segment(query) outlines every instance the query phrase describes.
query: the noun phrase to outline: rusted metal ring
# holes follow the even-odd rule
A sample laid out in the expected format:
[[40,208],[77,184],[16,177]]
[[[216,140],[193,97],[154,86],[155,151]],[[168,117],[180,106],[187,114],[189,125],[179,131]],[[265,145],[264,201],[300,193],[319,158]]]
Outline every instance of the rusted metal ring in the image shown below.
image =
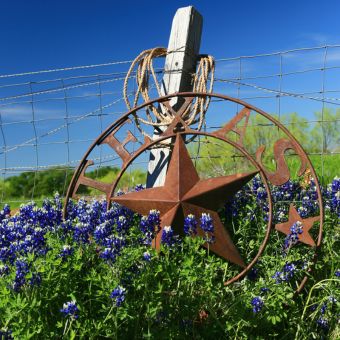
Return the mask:
[[[93,149],[98,146],[116,129],[128,120],[130,116],[134,114],[139,110],[156,102],[163,103],[174,97],[183,97],[184,99],[196,97],[207,97],[220,99],[236,103],[263,116],[282,130],[292,142],[300,156],[303,155],[303,159],[306,163],[315,181],[316,188],[320,213],[320,221],[319,230],[316,247],[319,248],[322,240],[323,222],[324,212],[320,186],[315,171],[307,154],[302,147],[288,129],[270,115],[260,109],[241,100],[219,94],[196,93],[187,92],[168,95],[160,98],[154,99],[150,101],[132,109],[117,120],[102,133],[90,147],[84,156],[80,164],[74,174],[67,192],[64,209],[64,216],[66,216],[66,207],[69,200],[74,194],[74,190],[81,173],[87,165],[88,161],[88,157]],[[272,224],[272,204],[269,186],[267,180],[264,170],[258,162],[249,154],[251,160],[260,171],[262,179],[267,191],[269,191],[268,195],[270,212],[270,225],[268,222],[265,238],[259,249],[260,255],[256,256],[254,260],[238,275],[226,282],[227,285],[244,276],[248,270],[252,267],[262,253],[268,240]],[[169,138],[169,136],[165,136],[160,138],[156,141],[148,143],[144,149],[138,150],[140,152],[133,156],[121,171],[116,180],[111,187],[110,194],[106,197],[109,200],[108,196],[112,195],[119,180],[122,174],[130,163],[142,152],[146,150],[151,146],[162,140]],[[236,145],[231,141],[221,137],[220,139],[234,146],[244,153],[248,151]],[[302,290],[307,280],[305,276],[296,292],[298,292]],[[210,134],[197,132],[191,130],[183,134],[209,135]],[[217,135],[210,135],[210,137],[217,138]]]

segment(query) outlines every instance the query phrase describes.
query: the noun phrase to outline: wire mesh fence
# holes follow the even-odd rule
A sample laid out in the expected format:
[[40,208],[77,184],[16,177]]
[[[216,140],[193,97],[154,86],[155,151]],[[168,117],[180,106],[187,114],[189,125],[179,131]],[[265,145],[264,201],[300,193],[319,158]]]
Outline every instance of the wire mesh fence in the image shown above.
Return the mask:
[[[1,203],[12,203],[12,205],[32,199],[38,200],[56,190],[64,197],[72,173],[87,148],[102,131],[127,110],[122,95],[124,78],[132,62],[128,60],[95,65],[89,65],[5,75],[0,75],[0,141]],[[340,107],[340,45],[329,45],[320,47],[306,48],[257,55],[228,58],[217,58],[214,88],[214,92],[241,99],[275,116],[290,130],[296,133],[297,137],[305,148],[317,170],[319,177],[326,182],[337,173],[340,162]],[[96,155],[97,166],[96,171],[99,176],[107,164],[114,164],[116,156],[101,148]],[[225,120],[218,118],[207,121],[207,130],[219,127]],[[129,96],[133,96],[135,92],[133,85],[135,74],[131,73]],[[156,68],[157,76],[161,79],[163,75],[162,63],[160,61]],[[156,91],[151,90],[149,95],[156,97]],[[139,131],[132,131],[137,137]],[[148,163],[143,158],[140,163]]]

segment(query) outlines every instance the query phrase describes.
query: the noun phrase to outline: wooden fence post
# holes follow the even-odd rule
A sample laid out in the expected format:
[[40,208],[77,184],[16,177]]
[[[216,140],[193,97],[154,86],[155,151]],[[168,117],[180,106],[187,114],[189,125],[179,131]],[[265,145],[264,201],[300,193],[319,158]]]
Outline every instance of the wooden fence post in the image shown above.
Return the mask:
[[[179,92],[192,91],[193,86],[192,81],[192,74],[196,71],[197,57],[199,53],[203,20],[199,12],[193,6],[189,6],[178,9],[173,19],[168,48],[168,53],[165,60],[164,73],[161,90],[163,95]],[[147,187],[154,187],[163,185],[165,179],[170,152],[168,148],[151,150],[149,163],[148,166]],[[176,105],[176,98],[170,104]],[[157,137],[157,133],[155,130],[154,137]]]

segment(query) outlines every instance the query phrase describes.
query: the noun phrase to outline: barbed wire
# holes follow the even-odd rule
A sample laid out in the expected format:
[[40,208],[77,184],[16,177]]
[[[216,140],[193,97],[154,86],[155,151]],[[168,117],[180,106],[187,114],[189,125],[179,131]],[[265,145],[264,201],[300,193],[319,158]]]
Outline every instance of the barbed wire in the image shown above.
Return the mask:
[[[297,93],[292,93],[278,90],[267,88],[253,84],[246,83],[238,81],[232,81],[234,80],[216,78],[216,82],[224,82],[234,84],[238,86],[240,85],[253,88],[259,90],[270,93],[274,93],[278,96],[287,96],[304,99],[308,99],[325,103],[327,103],[335,105],[340,105],[340,100],[340,98],[332,97],[334,98],[324,97],[325,96],[319,97],[307,96],[306,94],[302,93],[303,94]],[[324,93],[324,91],[320,91],[317,93]],[[335,103],[332,101],[336,101],[339,102],[339,103]]]
[[78,70],[82,69],[89,69],[101,67],[111,66],[116,65],[129,64],[133,61],[131,60],[128,60],[124,61],[120,61],[104,63],[99,64],[87,65],[77,66],[71,67],[59,68],[43,70],[27,72],[0,75],[0,79],[3,78],[11,78],[16,77],[37,75],[49,73],[61,72]]
[[[0,171],[2,176],[1,193],[1,202],[12,201],[19,201],[7,196],[5,182],[9,177],[26,172],[34,172],[34,182],[30,199],[40,199],[35,192],[38,172],[53,169],[65,173],[64,185],[61,194],[66,194],[68,176],[80,161],[79,157],[82,153],[80,145],[89,145],[108,123],[125,112],[123,103],[122,88],[127,68],[131,65],[131,60],[104,63],[0,75]],[[287,113],[287,107],[283,108],[282,98],[292,98],[308,104],[312,103],[321,104],[321,115],[319,119],[304,115],[304,121],[312,126],[320,125],[320,129],[323,139],[320,152],[309,152],[309,156],[321,156],[321,177],[325,172],[325,157],[340,155],[339,150],[325,150],[326,125],[340,123],[338,118],[330,119],[325,116],[325,111],[328,107],[337,108],[340,102],[340,82],[333,81],[330,89],[327,85],[327,75],[337,72],[340,67],[340,45],[325,45],[314,47],[293,49],[275,52],[215,59],[216,65],[215,83],[217,92],[254,103],[258,100],[265,100],[259,106],[269,112],[277,115],[278,119],[288,128],[300,123],[284,120],[284,113]],[[113,166],[119,159],[113,155],[107,155],[102,147],[93,160],[99,169],[107,165]],[[321,52],[315,59],[320,65],[316,68],[313,63],[310,68],[303,62],[308,52]],[[315,81],[315,86],[320,85],[318,90],[309,90],[303,78],[314,74],[322,75]],[[291,91],[284,86],[287,78],[292,82],[295,78],[301,85],[300,91]],[[247,70],[247,60],[258,60],[256,74]],[[276,66],[268,69],[265,61],[265,57],[274,57]],[[206,132],[223,126],[215,122],[205,127]],[[155,72],[159,78],[164,74],[164,69],[156,65]],[[286,68],[299,60],[301,65],[292,71]],[[333,57],[332,64],[328,64],[333,51],[339,52],[339,58]],[[249,127],[273,126],[272,124],[249,124]],[[49,154],[55,153],[56,161],[51,162]],[[138,160],[136,164],[146,164],[147,160]],[[137,75],[133,71],[130,76],[133,81]],[[79,131],[80,122],[87,129]],[[221,156],[207,155],[212,159],[217,159]],[[195,160],[204,159],[197,153]],[[135,93],[131,91],[127,94],[132,97]],[[278,79],[276,86],[271,82]],[[289,111],[294,111],[294,107],[289,107]],[[49,115],[49,109],[55,113]],[[219,101],[212,99],[212,104]],[[64,146],[63,151],[56,151]],[[27,151],[30,156],[23,156]],[[63,123],[54,126],[58,121]],[[136,135],[138,140],[143,136]],[[313,106],[315,112],[319,109]],[[229,62],[230,68],[225,67]]]
[[215,60],[216,62],[227,61],[232,61],[242,59],[250,59],[257,58],[274,56],[278,56],[291,53],[303,52],[321,50],[321,49],[340,48],[340,44],[326,44],[326,45],[311,47],[298,48],[285,50],[281,51],[266,53],[250,55],[246,55],[234,57],[222,58],[216,58]]

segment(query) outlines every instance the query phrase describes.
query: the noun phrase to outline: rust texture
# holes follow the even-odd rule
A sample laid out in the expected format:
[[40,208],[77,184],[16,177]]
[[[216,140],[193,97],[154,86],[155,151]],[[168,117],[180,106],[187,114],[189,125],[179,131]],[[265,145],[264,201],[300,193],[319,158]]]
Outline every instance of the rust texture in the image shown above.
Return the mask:
[[182,136],[178,135],[175,142],[164,186],[147,189],[137,192],[133,192],[118,196],[112,197],[111,200],[127,207],[136,212],[145,215],[152,209],[160,210],[161,224],[161,229],[156,236],[155,247],[159,250],[162,231],[165,226],[172,226],[176,234],[183,234],[183,225],[184,219],[187,215],[192,214],[196,216],[198,220],[202,213],[209,213],[213,219],[215,242],[209,245],[211,251],[224,258],[242,267],[246,267],[238,251],[232,241],[227,231],[221,222],[216,210],[222,206],[226,201],[231,200],[234,194],[239,190],[258,173],[258,171],[242,174],[200,180],[196,170],[188,153]]
[[[162,220],[162,228],[167,225],[172,225],[177,233],[181,233],[183,229],[183,220],[186,215],[193,214],[198,218],[202,212],[209,213],[214,221],[216,242],[209,246],[211,251],[228,260],[240,266],[240,273],[224,283],[227,285],[243,277],[260,257],[268,241],[272,227],[272,213],[273,209],[269,184],[280,185],[286,183],[290,178],[290,172],[285,160],[285,152],[289,149],[294,150],[301,160],[299,177],[308,171],[313,178],[316,186],[320,211],[320,216],[308,219],[301,219],[293,205],[290,209],[288,222],[276,225],[275,229],[288,235],[289,227],[297,221],[302,223],[304,231],[299,239],[303,243],[313,246],[319,247],[322,239],[323,219],[323,208],[320,188],[315,171],[306,153],[291,133],[279,122],[270,115],[259,109],[241,100],[218,94],[196,93],[187,93],[174,94],[155,99],[134,108],[122,116],[102,133],[86,152],[71,181],[65,201],[64,212],[65,218],[67,201],[71,198],[77,198],[77,192],[79,185],[86,185],[96,188],[105,193],[109,207],[112,201],[118,202],[142,214],[148,214],[151,209],[156,209],[160,211]],[[239,252],[219,218],[216,210],[248,182],[256,173],[260,174],[268,194],[269,216],[265,236],[254,259],[249,263],[245,264]],[[228,143],[240,151],[253,165],[256,171],[242,174],[237,174],[203,180],[199,178],[185,147],[185,139],[187,135],[197,135],[212,137]],[[145,190],[116,197],[114,193],[120,179],[133,160],[143,152],[153,147],[157,147],[162,142],[173,148],[166,179],[164,186]],[[129,130],[123,142],[114,137],[115,133],[132,118],[137,115],[137,111],[155,103],[163,105],[174,118],[157,140],[145,139],[144,143],[133,153],[129,153],[125,147],[127,143],[137,140]],[[190,104],[196,97],[208,97],[233,102],[241,105],[241,110],[225,125],[220,129],[211,133],[198,131],[186,124],[183,119]],[[261,159],[266,146],[261,146],[257,151],[255,157],[249,154],[244,145],[244,139],[251,111],[258,113],[280,128],[289,137],[277,140],[274,145],[274,156],[277,166],[276,172],[270,172],[265,169]],[[122,160],[122,169],[112,184],[108,184],[87,178],[85,174],[86,168],[94,163],[88,158],[95,148],[104,143],[110,145]],[[315,221],[319,221],[319,231],[316,241],[311,238],[309,231]],[[183,104],[177,111],[170,104],[172,97],[181,97]],[[159,232],[153,243],[154,247],[159,248],[161,232]],[[227,136],[230,131],[238,136],[237,141],[233,141]],[[296,292],[301,291],[307,280],[303,279]]]
[[[290,172],[285,160],[284,156],[286,151],[290,149],[294,150],[299,156],[301,161],[301,165],[298,174],[300,177],[304,174],[307,168],[307,156],[300,146],[296,141],[283,138],[276,141],[274,145],[274,155],[277,165],[277,170],[273,173],[269,172],[265,170],[266,176],[272,184],[277,185],[281,185],[287,182],[290,178]],[[262,164],[262,155],[266,148],[263,144],[262,146],[260,146],[256,152],[256,158],[258,163]]]
[[312,227],[314,223],[320,221],[320,216],[313,217],[304,219],[300,217],[294,205],[292,204],[291,203],[289,210],[289,218],[287,222],[278,224],[275,225],[275,229],[287,235],[291,234],[291,230],[290,229],[296,222],[300,222],[302,226],[303,230],[301,234],[298,234],[298,240],[301,242],[311,246],[314,247],[316,246],[315,242],[309,232],[309,231]]

